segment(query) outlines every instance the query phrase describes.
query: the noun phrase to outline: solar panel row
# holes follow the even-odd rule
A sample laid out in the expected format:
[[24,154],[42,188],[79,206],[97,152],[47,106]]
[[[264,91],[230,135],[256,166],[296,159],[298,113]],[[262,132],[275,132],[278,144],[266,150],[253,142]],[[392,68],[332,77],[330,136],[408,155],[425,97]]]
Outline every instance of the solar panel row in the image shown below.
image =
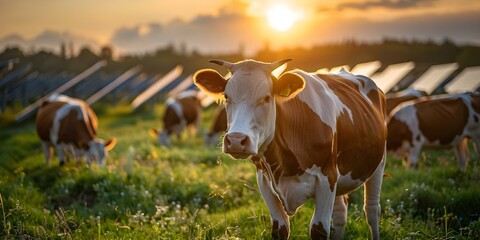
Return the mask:
[[[162,77],[158,75],[149,76],[142,72],[142,68],[138,66],[132,68],[121,74],[104,75],[97,71],[104,66],[105,62],[99,62],[77,76],[71,76],[65,73],[55,74],[39,74],[35,72],[30,72],[32,67],[28,65],[14,70],[0,80],[0,90],[2,90],[2,106],[6,107],[7,102],[21,101],[25,106],[28,102],[35,101],[31,105],[26,107],[17,117],[17,121],[21,121],[30,115],[42,99],[54,93],[67,93],[86,100],[91,105],[107,95],[113,96],[116,100],[118,94],[122,96],[120,100],[131,102],[132,108],[136,109],[155,96],[171,96],[188,89],[194,89],[198,90],[192,81],[192,76],[181,77],[183,68],[178,66]],[[431,93],[440,88],[449,93],[456,93],[468,91],[476,91],[480,86],[480,66],[464,68],[456,77],[454,73],[458,71],[459,65],[454,63],[431,66],[411,83],[408,88],[425,91]],[[379,72],[382,66],[380,60],[356,64],[352,69],[346,65],[325,69],[317,70],[324,73],[336,73],[342,68],[356,75],[363,75],[372,78],[382,90],[386,93],[399,86],[400,82],[410,76],[415,68],[414,62],[408,62],[389,65]],[[206,107],[214,102],[213,98],[204,95],[202,105]]]

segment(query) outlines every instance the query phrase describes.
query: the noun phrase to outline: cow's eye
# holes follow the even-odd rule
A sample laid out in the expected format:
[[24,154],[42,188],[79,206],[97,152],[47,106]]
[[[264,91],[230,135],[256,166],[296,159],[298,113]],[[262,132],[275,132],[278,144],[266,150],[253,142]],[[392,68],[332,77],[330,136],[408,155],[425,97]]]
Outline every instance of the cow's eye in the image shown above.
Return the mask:
[[226,103],[230,103],[230,101],[228,95],[224,94],[225,101]]
[[262,98],[258,101],[258,105],[262,104],[266,104],[270,102],[271,100],[271,96],[268,95]]
[[269,103],[271,100],[271,96],[265,96],[263,99],[263,103]]

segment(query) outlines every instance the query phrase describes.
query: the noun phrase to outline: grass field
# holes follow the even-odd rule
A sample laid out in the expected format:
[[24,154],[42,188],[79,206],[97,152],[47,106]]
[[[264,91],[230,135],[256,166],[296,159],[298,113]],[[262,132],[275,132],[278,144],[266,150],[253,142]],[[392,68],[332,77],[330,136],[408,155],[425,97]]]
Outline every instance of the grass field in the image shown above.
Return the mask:
[[[172,149],[161,147],[148,134],[148,128],[160,127],[160,118],[163,106],[159,105],[153,111],[145,110],[132,114],[128,106],[110,108],[106,106],[94,107],[99,116],[100,125],[99,136],[103,138],[114,136],[118,138],[118,145],[111,151],[105,167],[100,167],[96,164],[89,166],[71,161],[60,169],[56,160],[50,165],[46,164],[32,120],[19,124],[13,122],[14,113],[8,112],[0,117],[0,238],[7,239],[270,239],[270,217],[256,185],[255,166],[248,161],[237,161],[221,154],[217,148],[205,148],[201,137],[184,137],[182,141],[175,140]],[[466,173],[458,172],[453,151],[425,151],[417,170],[405,170],[400,160],[389,157],[387,164],[381,199],[382,208],[381,235],[383,239],[480,239],[480,161],[477,154],[473,154]],[[369,233],[362,209],[363,193],[362,189],[350,195],[348,220],[345,239],[369,239]],[[308,239],[308,228],[313,208],[312,202],[308,202],[292,219],[291,239]],[[213,110],[208,108],[204,113],[204,129],[208,126]]]

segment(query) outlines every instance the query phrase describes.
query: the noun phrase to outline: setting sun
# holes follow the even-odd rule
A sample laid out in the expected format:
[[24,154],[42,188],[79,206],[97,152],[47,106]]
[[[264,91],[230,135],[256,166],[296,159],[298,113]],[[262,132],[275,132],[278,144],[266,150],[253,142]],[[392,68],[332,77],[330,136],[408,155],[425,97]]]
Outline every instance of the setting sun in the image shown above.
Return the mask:
[[272,6],[267,10],[266,14],[269,25],[274,29],[278,31],[283,32],[289,30],[293,25],[300,17],[299,13],[292,10],[289,6],[281,4],[277,4]]

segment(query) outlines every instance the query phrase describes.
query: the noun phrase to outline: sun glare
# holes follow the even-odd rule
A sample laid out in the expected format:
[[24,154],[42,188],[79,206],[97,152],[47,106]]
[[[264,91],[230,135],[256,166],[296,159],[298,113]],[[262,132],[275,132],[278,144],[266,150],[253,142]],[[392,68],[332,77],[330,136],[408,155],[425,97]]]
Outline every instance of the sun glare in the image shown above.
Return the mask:
[[274,29],[281,32],[284,32],[290,29],[296,21],[300,18],[300,14],[291,9],[289,6],[281,4],[277,4],[268,8],[266,14],[269,25]]

